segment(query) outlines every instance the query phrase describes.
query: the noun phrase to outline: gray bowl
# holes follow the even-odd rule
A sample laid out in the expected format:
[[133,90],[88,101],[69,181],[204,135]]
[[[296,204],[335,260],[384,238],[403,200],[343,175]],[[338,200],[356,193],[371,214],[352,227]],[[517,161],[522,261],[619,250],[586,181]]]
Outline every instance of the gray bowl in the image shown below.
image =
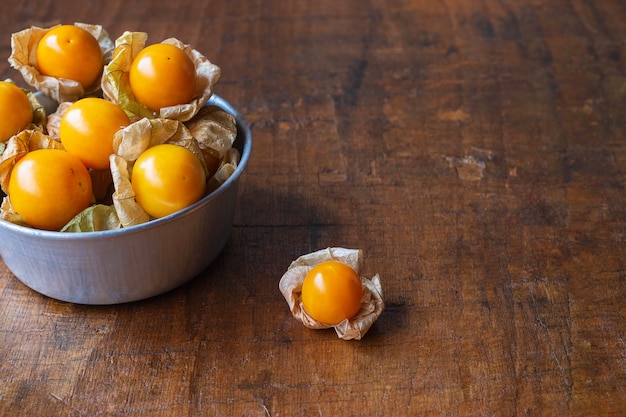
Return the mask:
[[11,272],[25,285],[40,293],[58,300],[82,304],[98,305],[124,303],[143,299],[164,293],[192,279],[212,263],[222,250],[229,238],[236,205],[238,181],[250,157],[252,142],[250,128],[241,114],[222,98],[214,95],[208,104],[217,106],[234,116],[237,123],[238,132],[235,144],[242,156],[239,166],[230,178],[216,190],[195,204],[177,213],[140,225],[118,230],[82,233],[67,233],[38,230],[20,226],[0,219],[0,255]]

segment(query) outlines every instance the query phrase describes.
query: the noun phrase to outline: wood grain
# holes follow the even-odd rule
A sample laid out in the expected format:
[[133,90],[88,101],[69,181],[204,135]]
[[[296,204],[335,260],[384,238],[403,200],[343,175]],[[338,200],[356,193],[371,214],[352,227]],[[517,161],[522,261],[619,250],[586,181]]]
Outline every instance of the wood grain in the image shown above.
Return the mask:
[[[114,39],[125,30],[146,31],[154,43],[172,35],[192,44],[223,69],[216,92],[241,110],[251,124],[254,138],[253,156],[243,178],[231,240],[215,263],[190,283],[167,294],[137,303],[104,307],[72,305],[45,298],[24,287],[0,261],[0,415],[123,416],[623,416],[626,409],[626,61],[626,4],[620,1],[548,0],[395,0],[292,2],[179,1],[139,0],[92,2],[35,0],[5,4],[0,19],[0,54],[9,57],[11,33],[31,25],[45,26],[75,21],[103,24]],[[365,276],[380,272],[388,308],[362,341],[339,341],[332,331],[309,331],[291,317],[277,283],[293,258],[327,246],[359,247],[365,251]],[[5,59],[0,61],[0,74],[20,81]]]

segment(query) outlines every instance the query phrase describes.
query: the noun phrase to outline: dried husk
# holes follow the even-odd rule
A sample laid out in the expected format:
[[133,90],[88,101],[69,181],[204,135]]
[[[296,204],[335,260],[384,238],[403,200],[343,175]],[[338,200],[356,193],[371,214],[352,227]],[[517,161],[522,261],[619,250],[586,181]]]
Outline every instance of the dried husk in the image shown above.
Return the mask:
[[63,115],[66,111],[73,103],[71,102],[61,102],[58,106],[55,112],[49,115],[47,118],[46,130],[47,130],[49,136],[54,138],[60,141],[60,135],[59,131],[60,127],[60,123]]
[[[176,120],[159,118],[155,119],[143,118],[116,133],[113,143],[113,149],[115,154],[110,157],[110,165],[115,191],[112,196],[121,224],[126,227],[143,223],[150,220],[150,217],[135,200],[135,195],[131,185],[132,167],[137,158],[145,151],[154,146],[167,143],[181,146],[191,151],[200,161],[208,177],[208,171],[199,141],[193,136],[188,128],[183,123]],[[220,167],[207,184],[207,192],[211,192],[227,179],[234,171],[239,160],[239,154],[230,141],[230,146],[222,158]]]
[[[330,247],[301,256],[291,263],[279,282],[279,288],[290,308],[292,315],[307,327],[313,329],[321,329],[334,328],[339,338],[346,340],[360,340],[382,313],[384,306],[383,294],[379,274],[374,275],[371,279],[360,275],[363,262],[363,254],[361,249],[349,249],[337,247]],[[361,307],[357,314],[350,320],[345,320],[335,326],[317,321],[307,314],[302,305],[301,293],[302,285],[307,274],[316,264],[331,260],[346,264],[355,270],[360,277],[363,284],[365,294],[361,302]]]
[[122,227],[128,227],[141,224],[149,221],[150,217],[136,201],[134,192],[130,180],[130,174],[127,161],[118,155],[114,154],[110,156],[110,163],[115,190],[112,197],[114,206]]
[[241,156],[238,150],[233,145],[237,135],[237,131],[236,122],[233,116],[216,106],[204,106],[193,119],[185,123],[193,137],[197,140],[201,150],[204,154],[208,149],[210,154],[215,156],[220,159],[218,166],[207,184],[207,191],[211,192],[216,189],[230,177],[237,167]]
[[[32,109],[33,115],[32,122],[23,130],[37,130],[46,133],[47,114],[45,108],[38,99],[34,92],[30,91],[31,90],[22,89],[26,94],[28,98]],[[13,82],[11,79],[8,79],[4,81]]]
[[129,74],[132,63],[137,54],[145,47],[148,36],[143,32],[135,32],[125,31],[115,42],[115,47],[111,62],[105,66],[102,82],[103,95],[107,99],[117,103],[128,113],[137,117],[158,118],[172,119],[184,122],[193,118],[207,102],[213,92],[213,88],[219,79],[221,74],[220,68],[211,62],[202,54],[188,45],[175,38],[168,38],[160,43],[173,45],[184,51],[191,59],[194,64],[196,72],[196,87],[192,101],[189,103],[162,108],[155,111],[151,110],[136,100],[130,87]]
[[209,193],[215,190],[229,178],[233,174],[237,167],[240,160],[240,155],[239,151],[235,148],[231,148],[222,159],[218,168],[214,175],[209,178],[207,185],[207,192]]
[[7,194],[3,199],[0,205],[0,218],[6,221],[26,227],[30,227],[24,220],[22,217],[16,214],[12,207],[9,196]]
[[118,229],[122,227],[116,211],[114,207],[101,204],[95,204],[84,210],[76,216],[67,224],[61,229],[61,232],[93,232]]
[[115,190],[112,197],[120,221],[124,227],[128,227],[149,221],[150,217],[135,200],[135,194],[131,185],[132,166],[138,157],[146,150],[156,145],[167,143],[183,146],[193,152],[198,158],[206,169],[202,155],[197,142],[186,127],[179,121],[167,119],[153,119],[143,118],[116,133],[113,144],[114,155],[110,156],[110,166]]
[[204,106],[193,119],[185,123],[191,134],[199,143],[201,149],[209,148],[215,151],[220,158],[223,158],[231,149],[237,135],[237,130],[235,118],[230,114],[216,106]]
[[[58,102],[75,101],[83,97],[97,94],[101,88],[101,81],[99,77],[91,86],[84,88],[78,81],[42,75],[37,68],[36,50],[39,42],[46,33],[56,26],[45,28],[33,26],[12,34],[11,39],[12,52],[8,60],[12,67],[20,72],[25,82],[47,96]],[[102,26],[77,22],[73,24],[86,30],[96,38],[100,46],[105,64],[111,60],[114,44],[107,32]]]

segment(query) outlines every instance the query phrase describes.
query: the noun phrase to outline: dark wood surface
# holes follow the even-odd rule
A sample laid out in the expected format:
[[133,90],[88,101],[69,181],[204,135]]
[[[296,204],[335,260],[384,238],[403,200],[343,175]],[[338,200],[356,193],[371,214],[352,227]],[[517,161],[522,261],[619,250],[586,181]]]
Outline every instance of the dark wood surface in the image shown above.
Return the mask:
[[[231,240],[215,263],[191,282],[162,296],[124,305],[96,307],[74,305],[49,299],[23,286],[0,261],[0,415],[38,416],[625,416],[626,404],[626,3],[620,0],[422,0],[289,2],[285,1],[175,1],[138,0],[102,1],[4,1],[0,15],[0,76],[19,80],[19,74],[8,66],[11,33],[33,25],[45,27],[74,21],[102,24],[114,39],[126,30],[147,32],[154,43],[172,36],[191,44],[223,69],[215,92],[240,109],[252,126],[254,153],[242,180]],[[366,275],[381,274],[387,308],[362,341],[341,341],[332,330],[311,331],[292,318],[277,283],[293,258],[330,245],[364,249]]]

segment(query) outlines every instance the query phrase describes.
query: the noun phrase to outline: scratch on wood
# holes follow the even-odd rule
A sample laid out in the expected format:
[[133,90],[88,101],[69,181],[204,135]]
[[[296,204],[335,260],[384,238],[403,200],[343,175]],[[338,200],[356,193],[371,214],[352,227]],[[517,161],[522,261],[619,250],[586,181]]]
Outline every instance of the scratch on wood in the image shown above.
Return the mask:
[[341,183],[347,181],[347,175],[345,172],[337,171],[326,171],[318,173],[318,179],[319,183],[324,184]]
[[474,181],[479,181],[483,176],[483,172],[486,166],[484,162],[469,155],[461,158],[453,157],[447,157],[445,158],[451,167],[455,168],[457,175],[461,180]]
[[267,417],[272,417],[271,414],[268,409],[264,403],[261,403],[261,405]]
[[466,111],[462,109],[458,109],[456,110],[439,110],[437,115],[439,120],[443,121],[458,122],[464,122],[470,119],[470,115]]
[[[572,398],[572,385],[569,380],[567,373],[557,352],[557,348],[547,324],[545,323],[539,310],[539,306],[542,301],[536,296],[535,289],[539,289],[546,301],[550,306],[554,306],[556,303],[553,296],[553,293],[545,283],[539,282],[537,286],[530,285],[530,298],[535,314],[535,320],[542,330],[548,346],[549,351],[560,375],[567,392],[568,400]],[[567,348],[564,344],[565,355],[567,355]]]
[[72,406],[65,401],[62,397],[57,394],[51,392],[50,395],[52,397],[58,401],[65,406],[76,412],[80,415],[82,416],[87,415],[86,413]]

